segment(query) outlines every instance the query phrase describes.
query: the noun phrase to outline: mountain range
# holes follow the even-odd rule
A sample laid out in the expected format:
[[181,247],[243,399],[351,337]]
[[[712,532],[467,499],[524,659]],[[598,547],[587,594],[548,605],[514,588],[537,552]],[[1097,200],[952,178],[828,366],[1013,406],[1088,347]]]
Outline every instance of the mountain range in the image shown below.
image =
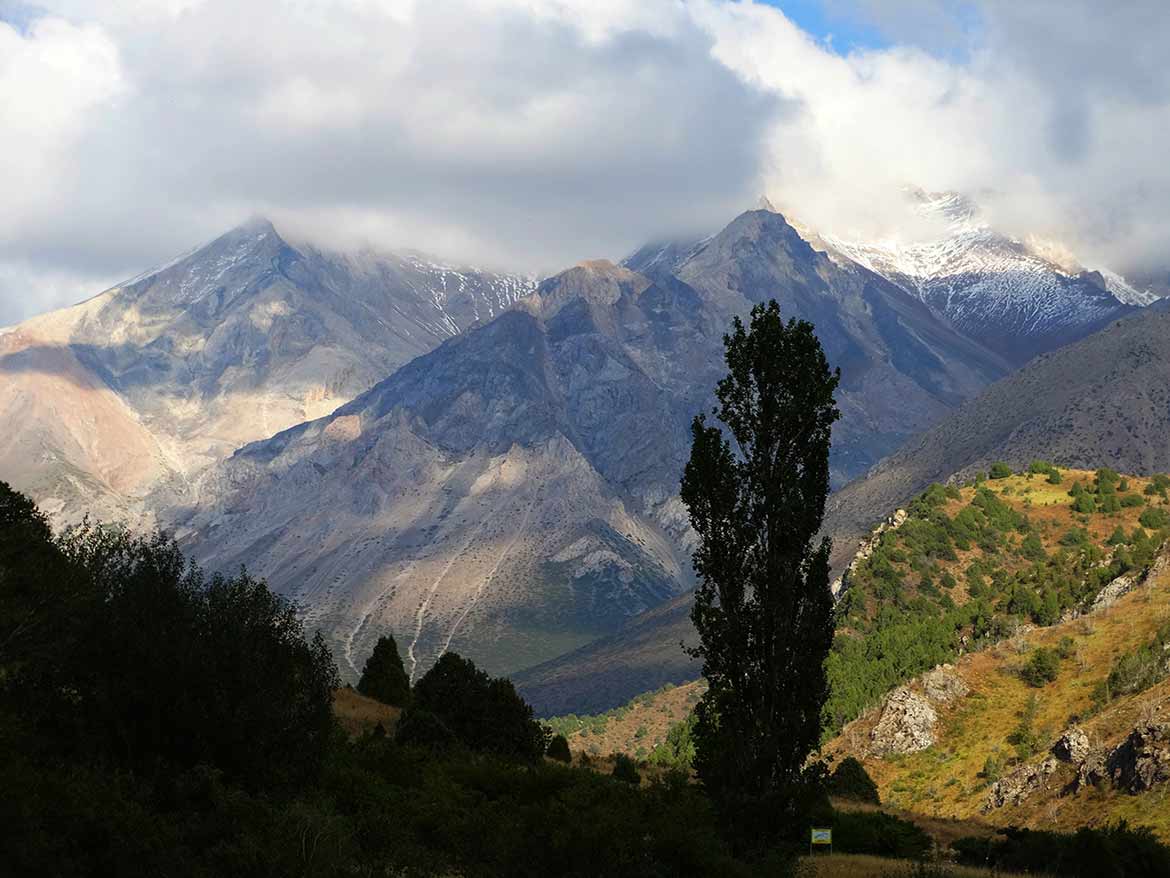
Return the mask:
[[[448,649],[470,656],[495,673],[510,673],[542,712],[611,706],[648,687],[695,674],[676,644],[687,632],[691,536],[677,493],[692,417],[709,406],[722,368],[722,334],[757,303],[776,298],[784,314],[812,321],[831,362],[843,370],[830,471],[838,489],[877,467],[863,484],[915,485],[919,475],[890,480],[903,442],[952,422],[1000,388],[1072,349],[1043,354],[1063,341],[1109,336],[1093,331],[1131,313],[1123,327],[1154,319],[1128,284],[1061,268],[975,222],[958,201],[941,199],[964,258],[918,256],[914,275],[869,249],[800,231],[769,206],[744,213],[706,239],[646,246],[620,264],[590,260],[545,280],[454,267],[417,253],[339,253],[288,241],[266,220],[252,221],[166,266],[77,305],[0,332],[0,415],[18,427],[0,441],[0,476],[33,496],[62,524],[88,513],[172,529],[195,558],[214,570],[246,565],[300,604],[310,624],[326,632],[345,674],[354,675],[379,635],[393,630],[416,676]],[[846,522],[835,510],[830,521],[852,540],[895,490],[850,486],[835,497],[862,497]],[[990,402],[1000,420],[1013,416],[1010,405]],[[1142,430],[1167,419],[1152,409]],[[1041,354],[1013,377],[1015,365]]]
[[441,345],[330,415],[243,448],[205,479],[202,504],[177,523],[193,555],[211,567],[248,566],[307,607],[310,621],[327,632],[351,674],[379,636],[390,630],[403,640],[409,670],[417,674],[450,648],[498,672],[514,673],[594,641],[690,587],[690,533],[675,493],[689,447],[690,418],[708,406],[722,367],[722,333],[754,304],[777,297],[784,312],[813,320],[831,361],[842,366],[841,419],[833,454],[834,476],[842,484],[1009,369],[1004,361],[956,332],[924,304],[874,273],[815,252],[777,212],[745,212],[673,269],[652,278],[608,262],[586,262],[550,278],[508,312]]
[[[860,541],[893,512],[935,482],[960,483],[988,470],[993,462],[1005,462],[1019,471],[1038,459],[1073,468],[1092,469],[1105,465],[1122,472],[1153,473],[1170,471],[1170,307],[1157,303],[1138,313],[1118,321],[1076,343],[1041,356],[996,383],[906,443],[867,473],[829,496],[823,533],[833,539],[832,568],[839,574],[853,558]],[[694,641],[688,593],[632,620],[621,631],[517,675],[516,682],[539,709],[548,714],[606,710],[639,691],[696,678],[700,667],[679,650],[663,649],[663,645]]]
[[481,319],[490,318],[533,289],[530,278],[454,267],[416,253],[338,253],[286,242],[266,220],[253,220],[162,267],[106,291],[77,306],[37,317],[0,333],[0,418],[15,426],[0,443],[0,469],[15,487],[28,491],[59,521],[74,521],[86,513],[151,522],[159,509],[198,500],[198,474],[242,445],[337,408],[400,366]]

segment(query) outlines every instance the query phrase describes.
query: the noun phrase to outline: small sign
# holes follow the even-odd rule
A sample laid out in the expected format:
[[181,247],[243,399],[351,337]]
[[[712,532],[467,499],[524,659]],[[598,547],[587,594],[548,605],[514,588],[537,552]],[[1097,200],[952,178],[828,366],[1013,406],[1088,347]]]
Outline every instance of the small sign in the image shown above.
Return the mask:
[[812,828],[810,843],[814,845],[832,845],[832,830],[829,828]]

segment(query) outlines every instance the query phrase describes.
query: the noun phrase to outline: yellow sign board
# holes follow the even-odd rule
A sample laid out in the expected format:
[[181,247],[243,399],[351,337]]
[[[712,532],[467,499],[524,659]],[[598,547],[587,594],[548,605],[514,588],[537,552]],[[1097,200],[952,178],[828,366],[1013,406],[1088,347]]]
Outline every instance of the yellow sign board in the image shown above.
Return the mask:
[[814,845],[832,845],[832,830],[829,828],[811,828],[811,834],[810,843]]

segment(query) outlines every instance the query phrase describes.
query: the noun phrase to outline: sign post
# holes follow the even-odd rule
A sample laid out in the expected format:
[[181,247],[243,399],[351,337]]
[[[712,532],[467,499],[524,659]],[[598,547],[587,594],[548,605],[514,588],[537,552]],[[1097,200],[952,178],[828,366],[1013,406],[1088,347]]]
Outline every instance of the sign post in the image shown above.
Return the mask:
[[831,828],[811,828],[810,833],[810,856],[812,855],[814,846],[819,846],[828,845],[830,856],[832,853],[832,832]]

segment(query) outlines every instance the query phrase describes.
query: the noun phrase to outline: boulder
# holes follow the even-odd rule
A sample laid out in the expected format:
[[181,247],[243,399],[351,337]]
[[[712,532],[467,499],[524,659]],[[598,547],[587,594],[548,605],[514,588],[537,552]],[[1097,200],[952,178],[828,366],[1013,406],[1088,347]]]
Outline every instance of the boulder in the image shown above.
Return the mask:
[[1134,793],[1146,791],[1157,785],[1170,781],[1170,723],[1156,723],[1150,722],[1138,726],[1130,734],[1108,757],[1107,768],[1115,787]]
[[1091,751],[1091,746],[1088,736],[1082,729],[1074,726],[1064,732],[1052,747],[1052,753],[1063,762],[1079,765],[1085,762]]
[[905,687],[899,687],[890,694],[886,701],[879,721],[871,733],[871,751],[878,756],[918,752],[932,746],[935,741],[934,730],[938,715],[928,700]]
[[970,692],[970,688],[966,682],[951,664],[942,664],[922,676],[922,683],[925,694],[929,700],[938,704],[947,704],[965,696]]
[[1055,757],[1049,756],[1039,763],[1030,763],[1021,766],[992,785],[982,809],[986,813],[1005,806],[1012,806],[1020,804],[1038,790],[1047,786],[1048,780],[1057,770],[1059,763]]

